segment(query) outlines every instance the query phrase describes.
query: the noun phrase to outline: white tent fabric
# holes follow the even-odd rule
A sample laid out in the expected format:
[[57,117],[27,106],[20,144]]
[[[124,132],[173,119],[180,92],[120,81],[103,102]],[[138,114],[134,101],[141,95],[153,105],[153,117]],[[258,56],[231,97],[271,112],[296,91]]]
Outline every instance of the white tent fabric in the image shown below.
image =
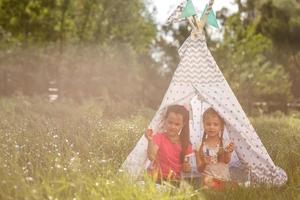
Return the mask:
[[[179,50],[180,62],[174,74],[169,87],[157,112],[149,125],[155,132],[162,131],[165,112],[168,105],[177,104],[183,105],[190,104],[190,127],[191,141],[194,148],[201,142],[203,131],[202,118],[202,113],[209,107],[214,108],[225,121],[226,125],[225,137],[227,137],[234,142],[236,146],[231,165],[236,165],[243,164],[250,171],[251,183],[263,183],[280,186],[287,181],[287,176],[285,172],[274,164],[268,153],[247,117],[208,49],[206,43],[204,36],[194,41],[189,36]],[[129,155],[121,167],[132,175],[136,176],[140,175],[146,167],[147,155],[147,141],[143,135],[133,150]]]

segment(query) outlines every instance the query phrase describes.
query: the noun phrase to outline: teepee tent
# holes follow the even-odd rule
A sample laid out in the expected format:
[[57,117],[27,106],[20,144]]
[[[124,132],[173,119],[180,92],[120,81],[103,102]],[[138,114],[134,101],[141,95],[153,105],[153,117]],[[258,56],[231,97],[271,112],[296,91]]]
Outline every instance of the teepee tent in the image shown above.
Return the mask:
[[[191,142],[194,147],[198,146],[201,141],[203,132],[202,114],[209,106],[216,110],[225,121],[226,126],[224,135],[235,143],[235,150],[232,161],[229,165],[242,166],[248,168],[250,183],[264,183],[272,185],[283,185],[287,180],[287,175],[283,170],[275,165],[243,110],[208,49],[204,35],[202,33],[194,38],[189,36],[180,48],[178,52],[180,57],[180,62],[174,74],[168,89],[159,108],[149,126],[155,131],[162,131],[166,109],[169,105],[176,104],[184,105],[189,104],[190,110],[190,128]],[[143,135],[133,150],[129,155],[121,167],[134,176],[138,176],[145,170],[147,163],[147,141]],[[213,0],[211,0],[206,12],[206,16],[210,13]],[[182,16],[175,11],[170,19],[179,21],[173,15]],[[177,8],[178,12],[184,10]],[[180,7],[185,6],[181,2]],[[198,24],[205,24],[203,21]],[[194,161],[193,168],[196,168]]]

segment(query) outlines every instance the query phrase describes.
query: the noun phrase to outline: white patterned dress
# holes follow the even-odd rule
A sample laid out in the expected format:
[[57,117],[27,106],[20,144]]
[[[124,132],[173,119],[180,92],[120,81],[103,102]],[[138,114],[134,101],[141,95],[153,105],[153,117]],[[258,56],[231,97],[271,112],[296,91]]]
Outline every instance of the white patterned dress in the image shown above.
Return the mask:
[[[218,154],[220,147],[219,143],[216,147],[209,147],[204,141],[203,143],[203,151],[204,159],[206,163],[206,165],[203,172],[202,173],[207,176],[210,176],[217,179],[224,181],[230,181],[230,177],[229,168],[228,164],[226,164],[222,162],[218,162]],[[228,139],[223,141],[223,146],[226,147],[229,143]]]

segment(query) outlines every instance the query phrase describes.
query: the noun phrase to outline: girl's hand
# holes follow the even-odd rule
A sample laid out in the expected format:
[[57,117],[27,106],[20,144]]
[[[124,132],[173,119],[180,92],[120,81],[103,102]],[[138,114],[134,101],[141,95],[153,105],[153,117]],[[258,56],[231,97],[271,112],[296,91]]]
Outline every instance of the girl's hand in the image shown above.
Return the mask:
[[145,134],[145,136],[148,141],[152,141],[153,139],[153,130],[149,128],[148,128]]
[[235,147],[233,142],[232,142],[225,148],[225,152],[227,152],[232,153],[233,152]]
[[192,168],[191,169],[191,165],[188,161],[184,161],[182,167],[182,171],[185,172],[191,172]]

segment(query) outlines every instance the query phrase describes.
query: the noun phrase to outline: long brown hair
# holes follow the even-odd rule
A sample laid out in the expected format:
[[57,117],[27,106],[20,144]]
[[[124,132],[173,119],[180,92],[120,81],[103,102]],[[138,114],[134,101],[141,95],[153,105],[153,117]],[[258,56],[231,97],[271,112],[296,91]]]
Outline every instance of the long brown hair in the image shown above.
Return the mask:
[[190,143],[189,123],[189,112],[184,106],[178,105],[171,105],[169,106],[168,106],[165,118],[167,118],[167,117],[171,112],[182,115],[183,117],[183,127],[181,131],[179,136],[182,149],[181,153],[180,154],[180,159],[183,164],[184,160],[188,147]]
[[[208,116],[216,116],[220,119],[222,127],[220,138],[220,147],[218,153],[218,160],[219,158],[219,157],[222,151],[220,151],[220,149],[223,150],[223,135],[225,123],[224,119],[211,107],[207,109],[203,114],[203,125]],[[207,134],[206,133],[204,130],[202,141],[201,147],[202,146]]]

